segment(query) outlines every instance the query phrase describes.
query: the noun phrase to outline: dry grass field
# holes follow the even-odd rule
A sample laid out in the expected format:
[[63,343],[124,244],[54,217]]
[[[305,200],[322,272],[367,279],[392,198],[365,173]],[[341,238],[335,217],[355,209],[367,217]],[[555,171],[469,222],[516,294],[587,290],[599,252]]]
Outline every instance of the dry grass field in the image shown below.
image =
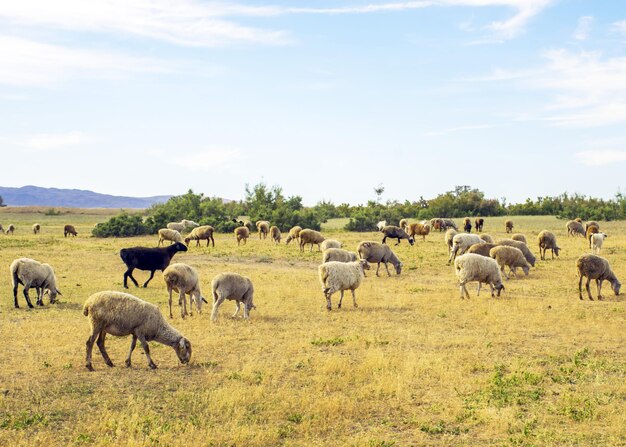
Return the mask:
[[[201,315],[182,320],[176,307],[172,324],[191,340],[194,352],[189,365],[180,365],[172,349],[151,342],[152,355],[159,368],[151,371],[139,346],[134,352],[132,369],[123,367],[131,338],[107,337],[107,348],[116,367],[108,368],[95,348],[93,374],[85,369],[85,343],[90,329],[81,307],[88,295],[100,290],[122,290],[124,266],[118,255],[120,248],[138,245],[156,246],[158,236],[123,239],[97,239],[90,236],[90,227],[108,217],[106,213],[78,214],[70,210],[58,216],[0,210],[0,224],[17,224],[15,236],[0,235],[0,445],[263,446],[626,446],[626,303],[623,295],[615,297],[605,283],[605,301],[579,301],[574,261],[589,249],[582,238],[567,238],[563,221],[548,217],[515,217],[516,230],[527,235],[532,251],[538,255],[535,237],[542,228],[554,231],[563,250],[560,259],[539,261],[528,277],[508,280],[501,299],[492,299],[487,291],[476,298],[474,285],[470,286],[471,300],[461,300],[453,267],[446,265],[447,253],[442,234],[435,233],[411,247],[404,241],[394,249],[405,265],[401,275],[375,277],[372,270],[356,293],[359,307],[355,309],[348,293],[342,309],[336,309],[338,294],[333,297],[333,311],[327,312],[317,273],[321,255],[253,237],[239,248],[231,234],[216,235],[216,248],[194,247],[174,258],[200,270],[204,294],[210,302],[210,281],[217,272],[235,271],[253,278],[256,308],[248,321],[232,318],[233,302],[223,304],[217,324],[210,321],[210,304]],[[58,304],[27,310],[20,287],[20,309],[14,309],[9,272],[10,261],[22,255],[53,264],[63,296]],[[626,282],[626,222],[600,223],[609,236],[603,250],[619,278]],[[167,310],[167,294],[160,271],[146,289],[131,287],[130,292]],[[360,240],[381,240],[379,233],[346,233],[331,224],[324,233],[354,249]],[[486,218],[485,232],[497,237],[504,237],[504,218]],[[63,224],[74,223],[79,233],[77,238],[63,238]],[[42,233],[34,236],[29,228],[35,220],[42,224]],[[148,277],[146,272],[134,273],[140,283]]]

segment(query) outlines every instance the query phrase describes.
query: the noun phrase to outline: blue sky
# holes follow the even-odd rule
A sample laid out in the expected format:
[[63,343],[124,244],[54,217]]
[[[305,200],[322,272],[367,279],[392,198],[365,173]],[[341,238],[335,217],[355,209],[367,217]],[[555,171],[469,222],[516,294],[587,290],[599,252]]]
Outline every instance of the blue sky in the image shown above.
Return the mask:
[[245,184],[280,185],[287,195],[300,195],[309,206],[322,199],[357,204],[375,198],[373,187],[384,185],[383,200],[429,198],[460,185],[472,185],[494,198],[506,197],[508,203],[567,191],[608,198],[626,187],[626,5],[620,0],[454,0],[380,1],[342,0],[213,2],[197,0],[56,0],[0,1],[0,185],[90,189],[102,193],[136,196],[183,193],[188,190],[233,199],[243,198]]

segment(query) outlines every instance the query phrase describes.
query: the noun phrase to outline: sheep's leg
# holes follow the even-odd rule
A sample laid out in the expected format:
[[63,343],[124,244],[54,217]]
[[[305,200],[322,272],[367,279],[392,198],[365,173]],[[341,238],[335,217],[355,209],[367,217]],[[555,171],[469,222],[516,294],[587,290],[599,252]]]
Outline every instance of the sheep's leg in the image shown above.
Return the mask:
[[[233,318],[237,317],[238,314],[240,310],[240,302],[239,300],[235,300],[236,308],[235,312],[232,316]],[[244,313],[245,315],[245,310]]]
[[599,279],[596,279],[597,290],[598,296],[598,300],[603,300],[603,297],[601,293],[602,284],[603,280]]
[[399,241],[394,245],[399,245],[401,241],[401,238],[398,237],[397,240]]
[[327,292],[324,292],[327,304],[326,308],[327,308],[328,311],[331,311],[331,295],[333,295]]
[[19,282],[15,281],[13,290],[14,300],[14,306],[15,308],[19,308],[18,300],[17,297],[18,287],[18,283]]
[[249,297],[244,296],[243,303],[243,318],[247,320],[248,318],[249,320],[249,307],[248,305],[249,301]]
[[588,293],[588,296],[590,300],[593,300],[592,296],[590,292],[590,284],[591,278],[588,278],[587,282],[586,283],[586,289]]
[[[181,308],[181,317],[183,318],[188,314],[187,309],[187,305],[186,307],[187,302],[185,294],[182,288],[181,289],[179,297],[179,301]],[[190,304],[191,312],[192,312],[191,302]]]
[[478,281],[477,294],[478,297],[480,294],[480,292],[482,284],[480,281]]
[[41,306],[45,305],[43,303],[44,288],[42,287],[35,287],[36,292],[37,296],[36,305]]
[[156,270],[152,270],[150,276],[147,281],[143,284],[143,288],[146,288],[148,284],[154,276]]
[[384,245],[386,242],[387,236],[384,236],[382,242]]
[[224,299],[225,298],[218,298],[217,294],[214,293],[214,300],[211,318],[212,321],[216,321],[219,306],[223,303]]
[[390,275],[391,277],[388,267],[388,263],[385,261],[383,261],[387,272],[389,277]]
[[506,273],[505,270],[504,265],[501,265],[500,269],[502,274],[502,276],[503,274],[508,281],[509,277]]
[[172,308],[172,287],[171,289],[168,285],[169,298],[168,302],[169,304],[169,308],[170,318],[173,319]]
[[463,299],[465,293],[465,295],[469,300],[470,296],[469,293],[466,287],[466,285],[465,283],[461,283],[460,287],[461,289],[461,299]]
[[304,252],[304,246],[305,244],[301,241],[299,244],[300,247],[300,251],[303,252]]
[[495,290],[493,285],[490,281],[490,283],[488,283],[490,287],[491,291],[491,294],[492,298],[495,298],[495,295],[494,290]]
[[378,262],[376,271],[376,275],[378,278],[379,274],[380,262]]
[[340,300],[339,300],[337,308],[340,309],[341,307],[344,294],[344,290],[341,290],[340,293]]
[[126,367],[131,367],[131,357],[134,350],[136,346],[137,338],[136,334],[132,334],[132,339],[131,341],[129,353],[125,362]]
[[512,272],[514,277],[517,278],[516,269],[516,267],[510,267],[510,272]]
[[582,291],[582,285],[583,277],[581,274],[579,277],[579,299],[582,300],[583,300]]
[[132,273],[134,270],[134,268],[128,268],[128,269],[124,274],[123,286],[127,289],[128,288],[127,283],[127,279],[130,278],[136,287],[140,287],[138,283],[133,276]]
[[139,340],[144,350],[146,357],[148,360],[149,367],[152,369],[157,369],[157,365],[155,364],[151,358],[150,353],[149,346],[147,342],[143,336],[137,337]]
[[353,289],[351,289],[352,296],[353,300],[353,304],[356,309],[358,306],[356,301],[355,290]]
[[99,335],[96,342],[105,362],[109,367],[113,367],[114,366],[105,348],[105,343],[106,331],[102,330]]
[[90,371],[94,371],[92,364],[92,353],[93,345],[100,333],[103,327],[94,327],[91,334],[88,338],[86,342],[86,368]]
[[29,289],[30,288],[26,285],[24,285],[24,288],[23,293],[25,297],[27,304],[29,308],[33,308],[34,307],[29,297],[28,291]]

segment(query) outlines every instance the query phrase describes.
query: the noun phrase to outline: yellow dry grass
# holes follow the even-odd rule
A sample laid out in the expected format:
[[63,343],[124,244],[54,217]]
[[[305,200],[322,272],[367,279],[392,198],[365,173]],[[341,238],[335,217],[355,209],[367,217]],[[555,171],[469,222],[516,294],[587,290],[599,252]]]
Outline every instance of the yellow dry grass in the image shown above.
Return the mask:
[[[120,248],[137,245],[156,246],[157,236],[123,239],[96,239],[89,236],[92,225],[108,216],[100,214],[53,216],[0,212],[0,223],[17,223],[15,236],[0,235],[0,341],[0,445],[45,445],[364,446],[617,446],[626,444],[626,303],[605,285],[606,301],[579,301],[574,263],[579,254],[589,251],[583,238],[566,238],[564,221],[546,217],[515,217],[516,229],[527,235],[533,253],[538,252],[534,238],[542,228],[554,231],[564,252],[558,260],[539,261],[528,277],[508,280],[501,300],[485,295],[461,301],[453,268],[446,265],[447,255],[442,233],[434,233],[410,248],[404,240],[395,250],[406,266],[401,276],[375,277],[372,270],[357,292],[358,309],[347,294],[342,310],[336,310],[338,294],[333,299],[333,311],[327,313],[317,274],[320,253],[300,253],[296,245],[279,245],[252,237],[246,246],[237,247],[233,235],[216,235],[216,248],[193,247],[173,259],[195,266],[201,274],[203,290],[210,302],[210,279],[219,272],[235,271],[253,278],[256,309],[249,320],[232,319],[233,302],[223,304],[217,324],[210,321],[210,306],[200,315],[182,320],[175,310],[172,323],[193,342],[191,365],[180,365],[171,348],[150,343],[158,370],[150,370],[140,347],[134,352],[132,369],[122,366],[131,339],[109,337],[106,344],[116,368],[108,368],[95,348],[93,374],[84,369],[85,341],[90,330],[81,305],[93,291],[122,289],[123,265],[118,255]],[[27,310],[20,289],[20,309],[14,309],[8,265],[22,255],[53,264],[63,293],[60,304]],[[612,222],[600,224],[609,235],[602,254],[610,260],[618,277],[626,280],[626,223]],[[130,288],[130,292],[167,310],[167,295],[160,272],[146,289]],[[379,233],[356,234],[335,229],[325,231],[354,250],[360,240],[380,240]],[[504,237],[504,218],[486,218],[485,233]],[[79,237],[63,239],[63,223],[76,224]],[[29,226],[35,221],[42,223],[42,234],[32,235]],[[139,282],[148,278],[146,272],[135,272]]]

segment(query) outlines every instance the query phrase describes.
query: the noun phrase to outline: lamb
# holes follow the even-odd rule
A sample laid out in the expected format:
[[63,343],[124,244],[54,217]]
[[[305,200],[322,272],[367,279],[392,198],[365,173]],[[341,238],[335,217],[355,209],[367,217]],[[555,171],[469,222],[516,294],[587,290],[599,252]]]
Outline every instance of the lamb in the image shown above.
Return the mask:
[[180,263],[175,263],[168,266],[163,272],[163,276],[169,295],[169,304],[170,318],[173,318],[172,311],[172,292],[175,291],[179,293],[179,304],[181,307],[181,317],[183,318],[187,315],[186,294],[190,295],[190,315],[193,316],[193,303],[195,302],[198,313],[201,313],[202,307],[202,303],[206,301],[201,291],[198,272],[192,267],[186,264]]
[[255,224],[258,231],[259,239],[263,238],[263,239],[267,238],[270,229],[270,225],[269,222],[260,220]]
[[290,241],[295,239],[299,242],[300,241],[299,236],[300,232],[303,228],[299,226],[295,226],[290,229],[287,237],[285,241],[286,244],[289,244]]
[[475,226],[476,232],[482,232],[483,230],[484,222],[484,218],[476,218],[475,221]]
[[587,276],[586,288],[589,299],[593,300],[590,290],[590,280],[595,278],[597,287],[598,297],[599,301],[603,299],[601,292],[602,283],[605,279],[610,282],[613,291],[616,296],[619,295],[621,284],[611,269],[609,263],[605,258],[592,254],[586,254],[579,257],[576,262],[577,273],[579,277],[579,299],[583,301],[582,290],[582,284],[583,276]]
[[450,253],[448,264],[449,266],[456,256],[463,254],[468,250],[471,245],[483,242],[481,238],[477,235],[468,234],[464,233],[459,233],[454,236],[452,242],[452,247]]
[[559,256],[560,247],[557,246],[556,240],[556,236],[552,232],[544,230],[539,233],[538,237],[538,241],[540,253],[541,260],[545,260],[545,254],[547,249],[550,249],[552,253],[552,259],[554,259],[554,255]]
[[403,219],[400,220],[398,226],[407,232],[409,225],[408,219],[403,218]]
[[466,287],[467,282],[478,281],[478,287],[477,296],[480,292],[481,284],[485,283],[489,285],[491,289],[491,296],[495,298],[494,289],[497,290],[497,296],[499,297],[501,293],[505,288],[502,282],[501,271],[496,261],[490,257],[486,257],[473,253],[466,253],[456,258],[454,263],[456,275],[459,280],[459,284],[462,300],[466,295],[469,300],[469,294]]
[[181,235],[178,231],[165,228],[158,230],[159,239],[158,246],[161,246],[165,240],[171,241],[171,243],[178,242],[183,242],[183,239]]
[[332,239],[326,239],[321,243],[320,248],[323,252],[324,251],[330,248],[341,248],[343,244],[339,241]]
[[506,233],[512,233],[513,229],[513,224],[512,220],[506,220],[505,223],[505,229]]
[[582,224],[582,223],[573,220],[567,222],[566,227],[568,235],[568,237],[571,236],[575,236],[579,235],[583,237],[585,237],[585,230]]
[[149,247],[139,247],[125,248],[120,251],[120,257],[128,268],[124,274],[123,284],[124,288],[128,288],[127,283],[129,277],[136,286],[139,287],[138,283],[132,275],[133,269],[148,270],[151,272],[150,276],[143,286],[145,288],[153,277],[156,270],[164,270],[169,264],[174,255],[179,251],[186,252],[188,248],[182,243],[177,242],[167,247],[147,248]]
[[589,246],[591,249],[591,236],[594,234],[599,233],[599,227],[596,225],[589,225],[586,230],[585,238],[589,241]]
[[240,226],[242,227],[237,227],[234,231],[236,238],[238,247],[243,239],[244,245],[246,244],[250,234],[250,230],[245,226]]
[[407,239],[410,245],[414,245],[414,239],[410,236],[402,229],[400,227],[388,225],[381,230],[384,235],[382,242],[385,245],[387,237],[397,239],[398,242],[394,245],[399,245],[402,239]]
[[37,234],[40,233],[41,227],[42,226],[38,223],[34,223],[32,226],[33,234]]
[[357,256],[355,253],[339,248],[329,248],[323,251],[322,264],[330,261],[345,262],[352,262],[357,260]]
[[13,235],[16,228],[13,224],[9,224],[6,231],[6,234],[10,234]]
[[355,291],[360,285],[365,275],[363,270],[369,270],[369,264],[364,259],[346,263],[342,262],[332,261],[322,264],[318,268],[319,277],[326,300],[327,304],[327,310],[331,311],[331,296],[338,291],[340,292],[340,299],[337,307],[341,308],[344,292],[346,290],[350,290],[352,294],[354,308],[358,307],[356,300]]
[[308,229],[304,229],[299,232],[300,242],[300,251],[304,253],[304,248],[306,244],[311,244],[310,250],[312,253],[313,245],[317,243],[318,251],[322,251],[320,245],[325,239],[323,235],[319,232],[314,230]]
[[490,250],[495,247],[496,247],[496,244],[492,243],[483,242],[483,243],[474,244],[470,246],[466,253],[473,253],[481,255],[481,256],[490,257]]
[[83,308],[83,314],[88,317],[91,327],[91,334],[86,342],[86,368],[90,371],[94,371],[92,364],[92,352],[95,341],[108,367],[114,366],[105,348],[105,338],[107,334],[118,336],[132,335],[129,354],[125,362],[126,367],[131,367],[131,356],[138,340],[142,345],[150,368],[156,369],[157,365],[151,359],[148,341],[154,341],[172,347],[176,353],[181,363],[185,364],[189,362],[192,353],[191,344],[181,333],[167,323],[157,306],[126,293],[115,291],[103,291],[92,294],[86,301]]
[[511,236],[512,241],[513,240],[523,242],[523,243],[528,244],[525,235],[520,233],[516,233]]
[[243,315],[244,319],[248,319],[250,310],[257,308],[253,303],[254,288],[251,279],[235,273],[223,273],[215,276],[212,281],[213,307],[211,317],[212,321],[216,321],[219,307],[225,299],[234,300],[236,304],[236,310],[232,317],[238,316],[240,308],[240,304],[244,304]]
[[188,228],[194,228],[200,226],[199,224],[193,221],[185,219],[183,219],[179,222],[171,222],[166,225],[166,228],[182,232]]
[[452,229],[448,229],[444,235],[444,240],[447,246],[448,252],[450,254],[452,248],[454,235],[455,236],[457,233],[457,231],[451,228]]
[[77,236],[77,232],[74,226],[69,224],[66,224],[64,227],[64,237],[66,237],[69,235],[71,235],[75,237]]
[[282,236],[280,230],[277,226],[271,226],[269,231],[271,240],[272,240],[277,244],[279,244]]
[[504,239],[497,242],[497,245],[503,245],[512,246],[521,250],[525,258],[529,264],[533,267],[535,266],[536,258],[532,253],[526,244],[520,241],[514,241],[510,239]]
[[470,233],[472,228],[472,226],[471,221],[469,217],[466,217],[464,220],[464,230],[466,233]]
[[507,246],[494,246],[489,253],[490,257],[495,259],[505,277],[509,280],[509,275],[505,273],[504,268],[507,265],[513,274],[517,278],[516,271],[517,267],[521,267],[527,277],[530,267],[521,250],[515,247]]
[[591,249],[592,254],[600,254],[604,239],[608,237],[605,233],[599,232],[601,233],[595,233],[590,235],[590,239]]
[[490,243],[494,243],[493,237],[488,234],[484,233],[486,234],[480,234],[479,237],[485,242]]
[[429,234],[430,230],[430,224],[413,223],[408,225],[408,232],[409,236],[415,238],[415,236],[421,236],[423,237],[423,241],[425,241],[425,236]]
[[206,246],[208,247],[210,242],[214,248],[215,244],[213,235],[215,230],[212,226],[208,225],[205,225],[194,228],[184,240],[185,243],[188,247],[191,240],[196,240],[196,247],[198,247],[200,243],[200,240],[207,240]]
[[402,265],[403,265],[388,245],[370,241],[363,241],[357,245],[357,252],[360,259],[363,259],[371,263],[377,263],[376,276],[379,276],[380,263],[383,262],[389,277],[391,276],[388,267],[388,263],[390,263],[394,266],[397,275],[401,275]]
[[386,220],[382,220],[377,223],[376,226],[378,230],[378,231],[382,231],[382,230],[386,225],[387,227],[387,222]]
[[35,288],[37,293],[36,305],[43,306],[43,296],[45,292],[49,293],[50,299],[50,304],[55,303],[57,295],[63,296],[57,286],[57,281],[52,267],[48,264],[39,262],[29,258],[18,258],[13,261],[10,266],[10,270],[12,278],[14,301],[14,307],[19,308],[17,297],[18,284],[22,284],[24,288],[23,293],[29,308],[34,308],[27,292],[31,288]]

